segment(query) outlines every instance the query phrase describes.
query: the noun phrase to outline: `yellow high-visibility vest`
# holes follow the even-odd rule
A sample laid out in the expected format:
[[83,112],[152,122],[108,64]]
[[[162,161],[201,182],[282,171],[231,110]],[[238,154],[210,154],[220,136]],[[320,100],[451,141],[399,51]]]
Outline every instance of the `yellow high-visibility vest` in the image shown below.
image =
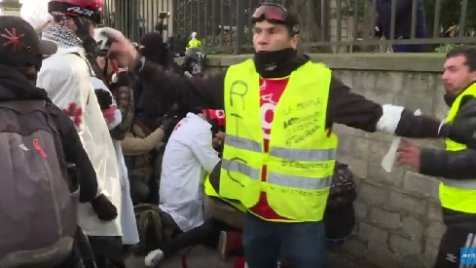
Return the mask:
[[204,185],[204,191],[207,196],[214,197],[218,198],[223,201],[234,207],[242,212],[246,212],[248,210],[239,202],[223,198],[219,196],[219,195],[215,189],[212,185],[210,181],[210,175],[209,175],[205,178]]
[[201,41],[197,39],[193,38],[190,40],[189,41],[187,47],[188,48],[193,48],[200,47],[201,45]]
[[[297,221],[319,221],[323,218],[334,168],[338,141],[337,136],[329,133],[326,124],[331,72],[325,65],[307,62],[291,74],[287,85],[275,109],[268,154],[263,150],[263,135],[261,119],[259,76],[251,59],[236,65],[230,66],[225,77],[225,90],[224,99],[227,122],[225,143],[221,170],[219,195],[226,198],[238,200],[247,208],[251,208],[257,204],[261,191],[265,192],[270,206],[276,213],[286,218]],[[266,182],[261,180],[263,164],[267,166]]]
[[[453,179],[443,179],[439,187],[439,196],[442,207],[452,210],[467,213],[476,214],[476,179],[455,180]],[[452,122],[457,115],[461,107],[461,102],[464,96],[471,96],[476,97],[476,84],[473,84],[460,94],[453,103],[446,118],[446,122]],[[467,149],[466,145],[459,143],[447,138],[445,142],[447,151],[458,151]]]

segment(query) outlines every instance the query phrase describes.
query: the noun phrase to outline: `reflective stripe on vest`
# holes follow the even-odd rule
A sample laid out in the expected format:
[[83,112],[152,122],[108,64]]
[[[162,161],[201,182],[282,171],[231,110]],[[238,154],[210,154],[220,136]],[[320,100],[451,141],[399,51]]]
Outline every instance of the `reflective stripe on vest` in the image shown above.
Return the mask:
[[336,159],[336,155],[337,151],[336,149],[299,149],[277,148],[272,148],[270,154],[273,156],[290,160],[299,161],[327,161],[331,160]]
[[[224,100],[227,125],[220,179],[220,196],[230,199],[239,200],[246,208],[253,208],[258,202],[262,192],[265,192],[269,205],[278,214],[294,221],[318,221],[322,220],[326,204],[335,163],[337,143],[337,137],[325,128],[327,120],[326,114],[331,76],[331,71],[323,65],[307,62],[292,73],[281,98],[275,106],[268,153],[264,153],[260,99],[259,76],[252,60],[248,60],[242,63],[230,66],[225,77],[225,89]],[[267,167],[265,182],[261,179],[263,165]]]
[[[300,149],[278,148],[271,148],[270,155],[281,158],[286,159],[293,161],[327,161],[331,160],[336,159],[337,149]],[[256,152],[261,152],[261,145],[254,141],[247,139],[227,134],[225,140],[225,144],[231,146],[238,148]]]
[[233,171],[241,173],[247,176],[251,179],[255,180],[259,180],[260,170],[247,165],[247,164],[240,161],[232,161],[224,159],[222,161],[222,169],[226,170],[227,171]]
[[476,179],[463,179],[459,180],[453,179],[442,179],[442,183],[447,186],[449,186],[457,188],[472,190],[476,190]]
[[332,176],[324,178],[318,179],[311,178],[307,177],[291,176],[273,173],[269,172],[268,181],[271,183],[282,186],[289,187],[312,190],[315,189],[323,189],[331,186]]
[[[463,180],[451,179],[443,179],[439,189],[439,195],[442,207],[456,211],[468,213],[476,214],[476,179],[467,179]],[[473,84],[460,94],[453,103],[446,119],[446,122],[452,122],[457,115],[461,107],[461,102],[464,96],[471,96],[476,97],[476,84]],[[446,151],[459,151],[467,149],[467,145],[456,142],[450,139],[446,139]]]
[[249,139],[239,137],[226,134],[225,139],[225,144],[229,146],[232,146],[238,148],[256,152],[262,152],[260,143],[254,141]]

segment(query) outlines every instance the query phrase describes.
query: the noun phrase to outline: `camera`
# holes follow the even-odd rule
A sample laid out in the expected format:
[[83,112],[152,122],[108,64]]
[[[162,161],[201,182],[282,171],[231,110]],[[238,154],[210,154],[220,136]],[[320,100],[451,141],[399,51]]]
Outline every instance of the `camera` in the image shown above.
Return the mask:
[[159,19],[160,19],[162,20],[167,18],[170,17],[171,13],[170,15],[170,12],[163,12],[159,13]]

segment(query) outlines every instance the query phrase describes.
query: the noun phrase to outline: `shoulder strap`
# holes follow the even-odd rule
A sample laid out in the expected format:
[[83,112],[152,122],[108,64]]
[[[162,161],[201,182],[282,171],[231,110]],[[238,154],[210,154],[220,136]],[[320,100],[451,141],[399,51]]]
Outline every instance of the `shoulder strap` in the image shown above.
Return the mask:
[[46,101],[47,100],[14,100],[16,101],[12,101],[0,102],[0,107],[3,108],[13,110],[22,113],[29,113],[35,111],[45,111]]

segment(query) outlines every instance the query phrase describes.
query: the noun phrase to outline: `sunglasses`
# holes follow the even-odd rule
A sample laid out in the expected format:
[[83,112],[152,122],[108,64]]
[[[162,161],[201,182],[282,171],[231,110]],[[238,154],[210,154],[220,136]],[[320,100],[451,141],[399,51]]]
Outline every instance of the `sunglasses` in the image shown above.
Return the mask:
[[285,22],[288,14],[288,12],[285,8],[280,5],[272,3],[267,3],[259,5],[252,16],[252,20],[255,21],[260,19],[264,16],[265,19],[269,21]]

